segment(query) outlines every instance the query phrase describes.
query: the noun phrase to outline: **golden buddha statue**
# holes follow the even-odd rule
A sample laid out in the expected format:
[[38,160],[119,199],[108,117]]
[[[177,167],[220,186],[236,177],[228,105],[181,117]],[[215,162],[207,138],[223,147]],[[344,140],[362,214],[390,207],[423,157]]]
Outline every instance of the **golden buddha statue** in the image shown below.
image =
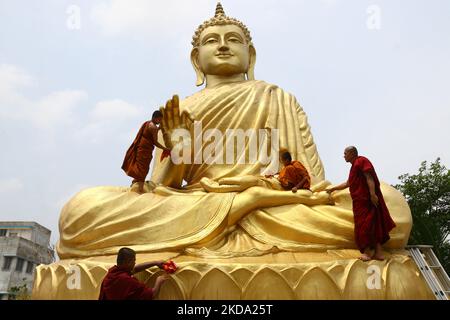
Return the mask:
[[[387,260],[369,262],[383,268],[384,289],[372,291],[366,288],[367,265],[357,259],[359,253],[353,241],[353,214],[348,190],[333,193],[332,197],[324,190],[329,185],[304,112],[294,96],[276,86],[254,78],[256,54],[249,31],[242,22],[227,16],[219,2],[214,16],[199,26],[193,37],[191,59],[197,78],[197,87],[206,83],[205,88],[181,101],[175,96],[162,108],[164,118],[159,139],[172,147],[172,155],[179,151],[174,134],[180,128],[190,133],[187,143],[191,161],[175,164],[175,159],[160,160],[159,153],[155,157],[155,164],[151,179],[146,185],[147,193],[138,194],[125,187],[95,187],[78,192],[62,209],[59,225],[60,237],[57,248],[61,261],[55,265],[39,266],[33,293],[35,298],[95,298],[107,266],[111,266],[120,247],[127,246],[139,253],[137,259],[158,258],[174,259],[181,268],[162,289],[161,298],[192,299],[335,298],[428,298],[429,293],[414,264],[403,250],[408,240],[412,224],[409,207],[400,193],[388,184],[382,184],[382,190],[388,207],[397,226],[389,235]],[[230,131],[247,133],[258,129],[270,134],[258,136],[262,151],[272,150],[272,157],[276,148],[289,150],[293,157],[304,164],[311,176],[311,190],[284,191],[276,178],[266,178],[264,174],[278,171],[278,154],[268,162],[251,156],[254,145],[249,137],[242,142],[243,153],[239,154],[235,145],[228,149],[224,146],[227,142],[213,143],[211,137],[227,136]],[[83,286],[91,288],[89,293],[69,290],[64,286],[71,265],[79,265],[84,276]],[[280,289],[275,292],[260,289],[263,284],[271,283]],[[150,283],[158,273],[150,270],[144,276]],[[213,159],[205,159],[206,150],[215,150]],[[231,159],[221,149],[233,152]],[[200,134],[195,132],[198,123],[202,128]],[[226,290],[216,290],[216,286],[225,286]],[[53,288],[53,296],[45,292]],[[311,283],[323,284],[321,289]],[[278,139],[273,139],[273,128]]]

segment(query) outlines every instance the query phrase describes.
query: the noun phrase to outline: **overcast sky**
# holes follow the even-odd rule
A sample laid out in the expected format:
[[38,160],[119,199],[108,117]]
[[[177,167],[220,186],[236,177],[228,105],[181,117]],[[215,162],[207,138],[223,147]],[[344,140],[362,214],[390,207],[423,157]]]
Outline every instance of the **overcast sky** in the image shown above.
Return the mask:
[[[58,239],[58,220],[61,207],[74,194],[85,187],[103,185],[128,185],[130,180],[120,168],[125,153],[142,122],[174,93],[185,97],[197,91],[194,73],[189,60],[191,36],[198,25],[213,15],[216,2],[211,0],[146,1],[142,0],[82,1],[48,0],[44,1],[0,0],[0,220],[32,220],[52,229],[52,244]],[[325,166],[327,179],[335,183],[342,182],[347,178],[349,167],[342,158],[344,146],[353,144],[372,160],[381,180],[395,185],[401,173],[416,173],[422,160],[433,161],[439,156],[446,167],[450,166],[450,0],[425,1],[303,0],[222,0],[226,14],[242,21],[249,27],[257,53],[255,78],[276,84],[295,95],[307,114],[319,153]]]

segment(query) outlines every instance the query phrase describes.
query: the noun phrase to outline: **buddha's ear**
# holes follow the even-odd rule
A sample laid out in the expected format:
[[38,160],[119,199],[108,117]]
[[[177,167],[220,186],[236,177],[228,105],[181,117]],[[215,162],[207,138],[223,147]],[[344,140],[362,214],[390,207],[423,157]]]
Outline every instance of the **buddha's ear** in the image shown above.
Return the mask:
[[250,80],[255,80],[254,74],[254,70],[256,61],[256,51],[253,45],[251,43],[249,46],[249,67],[247,73],[247,79]]
[[197,48],[196,47],[192,49],[191,54],[191,62],[196,74],[196,86],[202,86],[205,80],[205,76],[203,72],[201,71],[198,60],[198,53],[199,55],[198,48]]

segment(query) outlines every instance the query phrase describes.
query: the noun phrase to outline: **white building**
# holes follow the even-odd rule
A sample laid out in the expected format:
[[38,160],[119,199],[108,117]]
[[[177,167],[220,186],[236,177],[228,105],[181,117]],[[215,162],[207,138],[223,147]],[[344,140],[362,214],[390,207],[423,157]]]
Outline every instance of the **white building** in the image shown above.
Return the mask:
[[50,237],[51,231],[35,222],[0,221],[0,299],[8,299],[12,288],[26,285],[30,294],[33,286],[34,269],[41,263],[46,264],[53,262],[54,258],[54,253],[50,246]]

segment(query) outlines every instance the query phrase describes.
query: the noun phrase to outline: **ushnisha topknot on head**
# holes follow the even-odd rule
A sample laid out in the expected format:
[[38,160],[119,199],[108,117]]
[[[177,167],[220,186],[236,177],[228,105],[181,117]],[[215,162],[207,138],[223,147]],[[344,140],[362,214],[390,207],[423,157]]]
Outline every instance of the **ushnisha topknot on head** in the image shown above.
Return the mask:
[[206,21],[201,24],[196,30],[191,42],[194,47],[199,46],[200,42],[200,35],[207,27],[219,25],[231,25],[229,24],[235,25],[241,28],[245,36],[248,43],[251,44],[252,39],[249,31],[247,27],[240,21],[234,18],[226,16],[223,8],[220,2],[218,2],[216,8],[214,17],[213,17]]

